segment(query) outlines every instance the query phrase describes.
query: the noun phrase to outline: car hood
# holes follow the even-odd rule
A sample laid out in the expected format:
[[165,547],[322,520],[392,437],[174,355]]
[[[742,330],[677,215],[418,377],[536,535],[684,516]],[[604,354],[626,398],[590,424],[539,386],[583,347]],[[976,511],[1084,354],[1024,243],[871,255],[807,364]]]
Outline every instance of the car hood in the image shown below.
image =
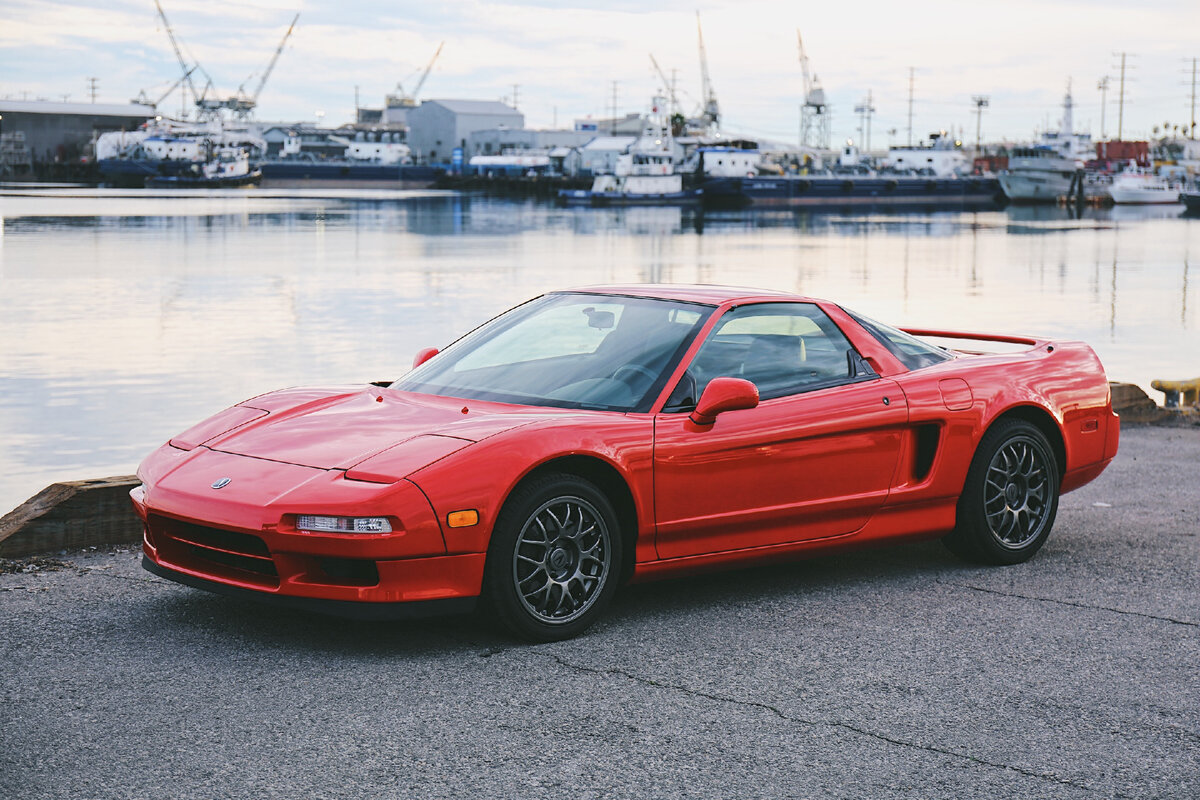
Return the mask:
[[[198,442],[210,450],[323,469],[349,469],[406,441],[431,435],[459,440],[461,446],[544,419],[556,410],[448,398],[395,391],[372,386],[347,392],[343,390],[293,389],[260,396],[233,408],[246,410],[233,415],[223,411],[237,426]],[[412,452],[446,453],[459,447],[409,447]],[[210,434],[219,415],[195,427]],[[187,432],[171,442],[189,439]]]

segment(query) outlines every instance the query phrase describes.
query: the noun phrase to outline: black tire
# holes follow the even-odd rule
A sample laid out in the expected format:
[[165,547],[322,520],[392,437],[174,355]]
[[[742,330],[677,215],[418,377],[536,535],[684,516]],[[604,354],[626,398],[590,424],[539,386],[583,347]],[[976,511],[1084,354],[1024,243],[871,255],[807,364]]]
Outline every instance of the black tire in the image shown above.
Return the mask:
[[523,484],[507,500],[494,529],[488,551],[483,594],[487,607],[513,634],[538,643],[572,638],[585,630],[601,616],[618,587],[622,558],[622,539],[613,505],[595,485],[581,477],[565,474],[549,474]]
[[1058,465],[1046,436],[1034,425],[1020,419],[1007,419],[998,423],[985,434],[972,460],[958,504],[956,529],[942,540],[949,550],[964,559],[986,564],[1007,565],[1027,561],[1043,546],[1053,525],[1058,506],[1060,478]]

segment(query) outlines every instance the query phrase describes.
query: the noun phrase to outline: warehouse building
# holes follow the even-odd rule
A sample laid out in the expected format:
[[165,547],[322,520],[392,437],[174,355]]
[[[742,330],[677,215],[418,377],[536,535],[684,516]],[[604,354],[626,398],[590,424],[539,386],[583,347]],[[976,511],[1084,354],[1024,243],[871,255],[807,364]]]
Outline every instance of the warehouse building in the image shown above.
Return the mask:
[[77,162],[89,153],[89,144],[102,132],[136,129],[156,113],[154,106],[139,104],[117,104],[0,100],[0,133],[9,141],[22,140],[36,174],[49,165]]
[[502,128],[520,129],[524,127],[524,115],[516,109],[498,101],[454,100],[426,100],[416,107],[407,110],[406,120],[409,127],[408,142],[417,163],[434,164],[450,162],[454,148],[462,148],[466,151],[469,136],[474,132]]

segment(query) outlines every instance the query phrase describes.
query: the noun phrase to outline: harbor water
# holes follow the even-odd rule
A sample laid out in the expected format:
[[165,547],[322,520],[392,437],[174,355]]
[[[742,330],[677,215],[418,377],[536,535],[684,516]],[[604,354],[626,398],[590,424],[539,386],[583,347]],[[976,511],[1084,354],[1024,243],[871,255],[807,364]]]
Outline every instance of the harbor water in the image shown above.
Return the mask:
[[1200,282],[1191,261],[1200,259],[1200,220],[1183,217],[1181,207],[1092,209],[1022,208],[973,213],[831,213],[780,211],[704,212],[674,208],[562,209],[546,204],[435,193],[229,191],[204,194],[12,189],[0,191],[0,514],[52,482],[131,473],[141,458],[161,442],[215,411],[261,392],[292,385],[360,383],[397,378],[424,346],[440,346],[515,303],[547,290],[614,282],[718,283],[786,290],[827,298],[892,324],[1083,339],[1094,346],[1111,378],[1148,387],[1152,379],[1200,376]]

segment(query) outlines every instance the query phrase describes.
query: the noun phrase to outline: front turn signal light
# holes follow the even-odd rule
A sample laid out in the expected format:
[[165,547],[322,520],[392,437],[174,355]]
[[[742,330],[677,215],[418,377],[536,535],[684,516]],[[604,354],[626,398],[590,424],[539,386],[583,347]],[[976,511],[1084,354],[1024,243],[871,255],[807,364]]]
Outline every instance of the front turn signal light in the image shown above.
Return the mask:
[[455,528],[470,527],[478,524],[479,520],[479,515],[477,510],[472,509],[468,510],[462,510],[449,513],[447,517],[447,523],[448,527]]

